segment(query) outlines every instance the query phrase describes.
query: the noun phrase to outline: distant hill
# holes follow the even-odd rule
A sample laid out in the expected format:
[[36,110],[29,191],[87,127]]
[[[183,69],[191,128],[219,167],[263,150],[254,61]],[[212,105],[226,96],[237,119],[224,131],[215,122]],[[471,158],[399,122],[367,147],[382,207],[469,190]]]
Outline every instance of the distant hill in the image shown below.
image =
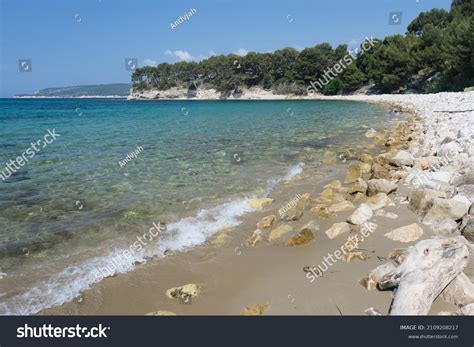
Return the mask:
[[131,85],[127,83],[116,83],[112,84],[86,85],[63,87],[49,88],[42,89],[32,94],[23,94],[15,95],[15,97],[42,97],[49,98],[47,97],[68,98],[91,97],[127,97],[130,92]]

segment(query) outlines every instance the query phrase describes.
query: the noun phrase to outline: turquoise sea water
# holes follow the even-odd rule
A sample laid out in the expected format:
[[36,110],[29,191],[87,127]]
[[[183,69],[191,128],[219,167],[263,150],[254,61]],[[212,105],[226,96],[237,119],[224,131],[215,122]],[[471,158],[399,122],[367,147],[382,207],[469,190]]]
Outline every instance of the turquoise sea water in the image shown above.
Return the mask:
[[[99,281],[98,270],[106,267],[110,273],[130,271],[135,264],[153,256],[163,256],[166,250],[182,250],[202,243],[222,226],[239,224],[239,218],[252,211],[246,202],[246,196],[265,196],[280,179],[299,173],[302,168],[318,168],[323,152],[329,148],[335,150],[353,145],[367,130],[366,125],[378,129],[387,127],[388,113],[382,106],[340,101],[137,101],[94,99],[2,99],[0,103],[0,169],[5,173],[6,162],[23,154],[35,142],[54,129],[60,136],[38,152],[12,175],[4,180],[0,179],[0,273],[6,273],[0,281],[0,314],[30,314],[72,299],[90,284]],[[135,252],[130,258],[112,266],[111,257],[127,249],[156,222],[167,223],[167,230]],[[133,158],[118,164],[138,148],[143,148]]]

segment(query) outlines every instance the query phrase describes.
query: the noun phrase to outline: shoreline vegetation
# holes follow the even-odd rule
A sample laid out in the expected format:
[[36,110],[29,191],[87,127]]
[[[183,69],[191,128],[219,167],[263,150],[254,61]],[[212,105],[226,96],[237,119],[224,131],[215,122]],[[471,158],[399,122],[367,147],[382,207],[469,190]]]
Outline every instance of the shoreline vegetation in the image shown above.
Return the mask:
[[[237,314],[252,315],[272,314],[381,315],[474,315],[474,233],[473,222],[474,152],[473,111],[465,108],[474,103],[474,92],[417,95],[325,96],[329,100],[347,100],[382,104],[404,115],[402,120],[385,132],[366,132],[365,137],[374,141],[362,149],[348,150],[342,162],[328,147],[319,170],[333,172],[323,181],[313,181],[317,173],[306,171],[282,184],[266,198],[248,201],[256,210],[244,218],[238,227],[223,228],[207,240],[205,245],[151,260],[128,273],[105,279],[71,302],[43,311],[39,314],[134,314],[167,315]],[[364,228],[370,228],[362,242],[356,237]],[[279,211],[285,206],[291,206],[281,216]],[[338,261],[330,262],[329,254],[334,254]],[[417,285],[418,281],[425,283],[422,288]]]
[[[474,5],[472,1],[460,0],[453,2],[449,12],[439,9],[423,12],[408,25],[406,34],[389,36],[382,39],[374,38],[364,41],[355,55],[345,43],[333,48],[328,42],[298,51],[293,48],[284,48],[271,53],[250,52],[244,56],[234,54],[214,56],[200,61],[182,61],[174,64],[162,63],[156,66],[146,66],[135,70],[132,75],[132,87],[129,99],[246,99],[304,98],[315,93],[312,81],[326,81],[318,90],[321,94],[328,95],[346,94],[421,93],[433,93],[445,91],[461,91],[474,85],[473,42],[472,38]],[[328,74],[347,56],[351,57],[351,63],[339,69],[328,78]],[[370,48],[363,47],[368,41]]]

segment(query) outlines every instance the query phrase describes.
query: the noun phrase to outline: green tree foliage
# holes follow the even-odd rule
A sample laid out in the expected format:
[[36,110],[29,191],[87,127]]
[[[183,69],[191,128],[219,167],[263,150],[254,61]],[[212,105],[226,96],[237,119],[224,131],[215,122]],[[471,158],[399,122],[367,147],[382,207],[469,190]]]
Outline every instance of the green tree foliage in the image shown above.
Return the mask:
[[[350,93],[369,84],[374,92],[400,93],[409,90],[434,92],[446,90],[457,91],[474,84],[474,0],[453,0],[449,13],[441,8],[421,13],[408,25],[406,34],[390,36],[378,41],[375,46],[361,54],[360,50],[356,60],[349,64],[345,64],[342,72],[330,78],[318,92],[329,94]],[[135,70],[132,76],[133,90],[141,90],[153,88],[163,90],[175,87],[188,87],[194,83],[209,88],[213,88],[225,94],[237,89],[257,86],[281,94],[305,94],[310,83],[324,78],[328,71],[350,54],[347,45],[340,45],[334,48],[328,43],[323,43],[304,49],[299,52],[293,48],[284,48],[271,53],[250,52],[244,57],[233,54],[214,56],[199,62],[180,62],[173,64],[162,63],[155,67],[146,66]]]

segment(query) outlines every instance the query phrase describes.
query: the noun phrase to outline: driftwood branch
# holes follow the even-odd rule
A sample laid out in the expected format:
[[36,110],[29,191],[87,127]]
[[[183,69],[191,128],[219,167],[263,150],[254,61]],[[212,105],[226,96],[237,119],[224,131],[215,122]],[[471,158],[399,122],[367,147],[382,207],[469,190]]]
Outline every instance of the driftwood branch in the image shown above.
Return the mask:
[[466,265],[468,260],[469,252],[468,248],[460,236],[452,238],[437,238],[420,241],[415,245],[409,248],[408,253],[405,259],[396,269],[384,276],[378,284],[380,289],[387,289],[397,287],[393,294],[393,299],[389,314],[392,315],[427,315],[433,302],[436,298],[449,283],[460,274]]

